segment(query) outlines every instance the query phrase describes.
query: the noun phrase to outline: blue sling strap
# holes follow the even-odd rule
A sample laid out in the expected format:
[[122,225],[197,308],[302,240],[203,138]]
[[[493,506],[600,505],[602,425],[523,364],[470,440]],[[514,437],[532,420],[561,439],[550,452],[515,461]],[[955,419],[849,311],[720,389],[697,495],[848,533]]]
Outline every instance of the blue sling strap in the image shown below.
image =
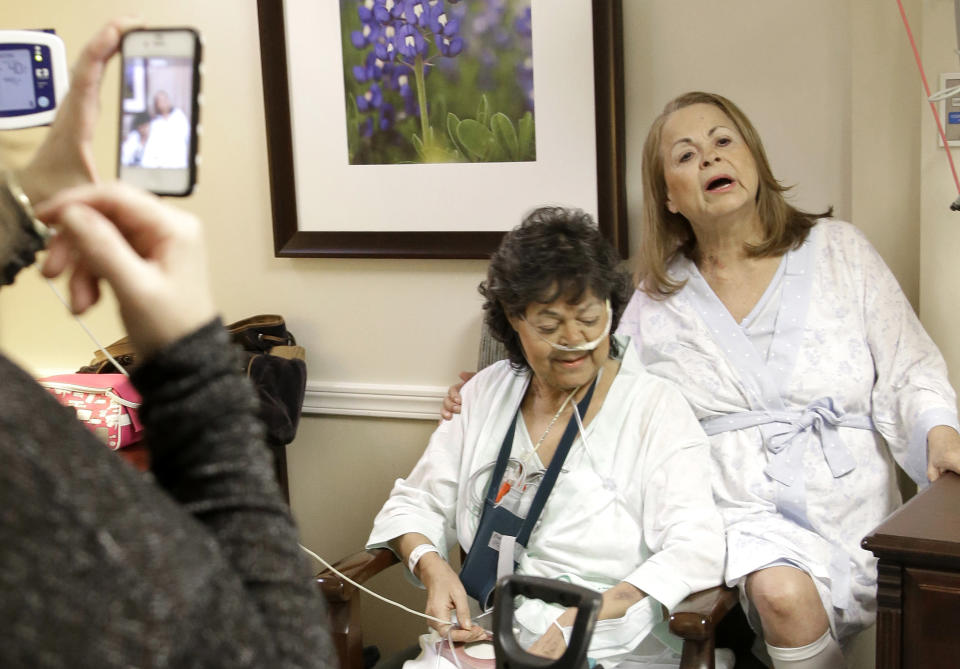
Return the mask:
[[[517,544],[521,550],[525,548],[576,437],[578,428],[575,416],[571,417],[525,517],[516,514],[497,502],[497,496],[510,458],[517,422],[520,412],[518,408],[502,443],[484,503],[480,521],[471,547],[461,568],[460,578],[468,595],[476,599],[485,610],[492,604],[493,594],[498,576],[498,564],[501,560],[501,544],[506,548]],[[576,410],[585,416],[596,386],[596,379],[582,400],[576,406]],[[512,567],[516,568],[516,555],[509,555]]]

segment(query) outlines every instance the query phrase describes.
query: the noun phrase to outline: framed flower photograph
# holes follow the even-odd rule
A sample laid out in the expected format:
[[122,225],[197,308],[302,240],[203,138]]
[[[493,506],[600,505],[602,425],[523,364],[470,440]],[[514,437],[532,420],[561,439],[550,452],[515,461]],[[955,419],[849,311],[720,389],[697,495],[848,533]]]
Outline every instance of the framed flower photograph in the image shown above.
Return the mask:
[[624,170],[621,0],[351,0],[258,0],[258,7],[275,253],[279,257],[487,258],[503,236],[534,207],[551,204],[578,207],[592,214],[623,255],[628,252]]

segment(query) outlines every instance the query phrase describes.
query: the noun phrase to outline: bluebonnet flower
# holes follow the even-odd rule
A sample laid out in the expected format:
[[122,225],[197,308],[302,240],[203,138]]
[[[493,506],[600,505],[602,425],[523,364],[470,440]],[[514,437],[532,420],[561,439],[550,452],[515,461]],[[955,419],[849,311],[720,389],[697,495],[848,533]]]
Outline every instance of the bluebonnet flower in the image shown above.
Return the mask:
[[382,27],[374,44],[374,51],[377,57],[384,61],[392,61],[396,54],[395,38],[396,34],[396,28],[389,24]]
[[362,25],[361,29],[352,31],[350,36],[352,45],[359,50],[366,50],[372,45],[377,58],[385,62],[401,59],[411,64],[419,56],[429,65],[431,43],[435,45],[437,54],[451,58],[462,52],[466,42],[460,34],[460,20],[447,14],[447,5],[457,5],[456,0],[358,0],[357,15]]
[[377,57],[374,52],[369,52],[366,57],[362,65],[355,65],[352,69],[355,80],[359,83],[364,83],[368,81],[381,81],[383,77],[386,63]]
[[360,21],[364,24],[368,24],[372,22],[373,18],[373,8],[375,3],[374,0],[363,0],[358,6],[357,10]]
[[359,127],[359,131],[362,137],[368,138],[372,136],[373,132],[373,126],[374,126],[372,117],[367,117],[360,123]]
[[372,10],[373,16],[375,20],[382,24],[386,23],[401,16],[405,7],[404,0],[375,0]]
[[380,110],[379,130],[390,130],[394,125],[396,118],[396,111],[393,105],[388,102],[384,102]]
[[422,57],[426,57],[429,51],[429,44],[421,33],[412,25],[408,23],[403,25],[397,29],[395,41],[396,51],[403,56],[410,59],[415,59],[418,55]]
[[519,36],[526,38],[532,38],[532,15],[530,6],[526,6],[516,17],[514,23],[514,29]]
[[[527,109],[531,111],[534,109],[534,94],[533,65],[532,56],[518,62],[516,73],[517,80],[525,96]],[[531,6],[526,6],[517,16],[514,21],[514,29],[516,33],[525,44],[531,44],[532,36],[532,21]]]
[[358,108],[361,112],[365,112],[380,108],[383,102],[382,89],[377,83],[373,83],[370,87],[364,94],[356,96],[356,100]]

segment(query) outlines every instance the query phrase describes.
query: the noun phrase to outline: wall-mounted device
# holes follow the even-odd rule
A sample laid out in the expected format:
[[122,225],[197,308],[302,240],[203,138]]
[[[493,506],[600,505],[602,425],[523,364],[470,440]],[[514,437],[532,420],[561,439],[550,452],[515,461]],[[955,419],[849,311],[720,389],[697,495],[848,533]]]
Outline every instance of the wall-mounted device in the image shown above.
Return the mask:
[[68,70],[63,42],[54,34],[44,31],[22,30],[0,30],[0,130],[13,129],[49,124],[53,119],[58,105],[66,94],[68,86]]
[[[960,146],[960,73],[941,73],[940,78],[941,89],[939,93],[932,97],[939,103],[944,132],[948,143],[951,147]],[[938,146],[943,148],[943,139],[938,135]]]

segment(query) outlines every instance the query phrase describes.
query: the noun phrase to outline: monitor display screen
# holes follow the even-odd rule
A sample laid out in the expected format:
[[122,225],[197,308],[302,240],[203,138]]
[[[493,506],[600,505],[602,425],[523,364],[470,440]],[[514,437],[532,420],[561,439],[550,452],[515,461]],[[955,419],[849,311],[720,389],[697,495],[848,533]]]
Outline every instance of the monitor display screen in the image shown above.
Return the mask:
[[37,110],[37,104],[33,76],[30,49],[22,49],[0,50],[0,112],[6,112],[18,110]]

